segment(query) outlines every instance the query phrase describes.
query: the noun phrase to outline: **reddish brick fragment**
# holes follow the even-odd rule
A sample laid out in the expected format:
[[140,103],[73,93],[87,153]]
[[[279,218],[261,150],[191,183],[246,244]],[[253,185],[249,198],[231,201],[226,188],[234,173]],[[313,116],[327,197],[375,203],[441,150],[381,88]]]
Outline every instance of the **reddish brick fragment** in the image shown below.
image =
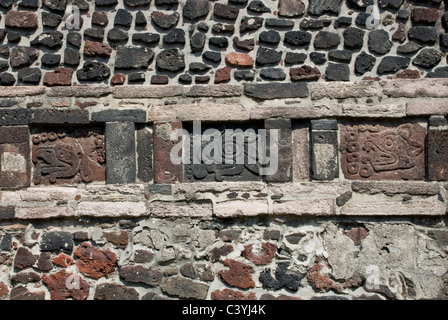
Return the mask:
[[62,253],[57,256],[58,257],[53,258],[52,262],[56,265],[61,267],[65,268],[73,264],[74,262],[74,260],[69,256],[63,253]]
[[256,294],[252,292],[248,293],[247,295],[240,291],[228,289],[226,288],[227,289],[220,290],[216,290],[211,293],[211,298],[214,300],[257,300]]
[[45,285],[49,288],[52,301],[53,300],[64,300],[68,298],[71,298],[75,300],[86,300],[89,294],[89,284],[84,280],[79,277],[79,275],[66,272],[66,269],[59,272],[51,275],[50,276],[44,275],[42,279]]
[[77,266],[81,272],[95,279],[98,279],[104,276],[108,275],[115,270],[117,259],[116,254],[108,250],[102,250],[98,248],[93,246],[89,242],[84,242],[75,250],[74,255],[80,259],[77,263]]
[[49,86],[70,86],[72,82],[73,69],[60,67],[61,68],[56,68],[54,72],[46,72],[43,81],[44,85]]
[[255,244],[251,244],[244,247],[242,254],[244,257],[257,265],[263,265],[267,264],[272,261],[277,251],[277,246],[269,242],[264,242],[260,245],[259,243]]
[[255,287],[255,282],[253,281],[251,273],[253,273],[253,267],[237,261],[229,259],[226,259],[223,264],[230,268],[228,270],[224,270],[219,272],[219,276],[223,281],[229,285],[243,289],[246,289]]

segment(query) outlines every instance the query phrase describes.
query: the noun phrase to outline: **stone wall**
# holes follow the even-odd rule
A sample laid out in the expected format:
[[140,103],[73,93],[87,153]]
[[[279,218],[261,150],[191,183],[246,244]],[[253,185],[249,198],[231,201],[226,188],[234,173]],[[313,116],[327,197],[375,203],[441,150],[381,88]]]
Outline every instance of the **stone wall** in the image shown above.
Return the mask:
[[[372,30],[365,26],[367,1],[237,1],[115,0],[74,1],[82,16],[82,30],[66,30],[64,12],[72,4],[65,1],[0,1],[4,39],[0,51],[3,56],[0,93],[0,299],[152,300],[171,299],[227,300],[340,299],[448,299],[448,238],[447,225],[448,135],[448,85],[445,52],[445,3],[438,1],[379,1],[381,24]],[[212,141],[219,141],[211,157],[227,150],[222,140],[228,130],[239,130],[248,135],[242,144],[232,143],[231,161],[242,157],[242,163],[207,163],[206,157],[195,163],[197,145],[203,156]],[[258,149],[266,145],[269,164],[258,154],[256,163],[250,163],[250,145]],[[214,138],[197,142],[196,133],[215,134]],[[278,171],[265,171],[277,159]],[[177,129],[184,133],[182,144]],[[270,139],[277,134],[277,145]]]

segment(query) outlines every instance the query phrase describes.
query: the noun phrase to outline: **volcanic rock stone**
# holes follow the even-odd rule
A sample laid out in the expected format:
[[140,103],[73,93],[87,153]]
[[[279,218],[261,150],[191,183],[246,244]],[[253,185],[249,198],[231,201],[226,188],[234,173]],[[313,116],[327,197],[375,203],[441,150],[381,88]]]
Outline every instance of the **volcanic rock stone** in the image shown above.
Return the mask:
[[163,37],[163,42],[166,44],[183,44],[186,42],[185,37],[185,32],[183,29],[177,28],[178,29],[174,29],[167,34]]
[[334,50],[336,51],[331,51],[328,56],[330,61],[345,63],[350,63],[352,56],[353,52],[349,50]]
[[400,23],[396,31],[393,33],[392,38],[393,41],[397,41],[401,43],[402,43],[406,40],[405,25],[406,24]]
[[280,35],[277,31],[271,30],[269,31],[264,31],[260,33],[259,37],[259,41],[263,43],[270,44],[274,45],[279,43],[281,39]]
[[437,49],[433,48],[426,48],[422,50],[421,50],[414,60],[413,59],[413,64],[423,68],[431,68],[435,66],[440,62],[442,58],[442,54]]
[[392,44],[392,43],[389,39],[389,34],[384,30],[374,30],[369,32],[368,39],[368,47],[370,52],[373,52],[378,54],[383,55],[387,53],[391,50]]
[[80,55],[79,51],[72,48],[66,48],[64,51],[64,63],[65,65],[74,66],[78,66],[80,62]]
[[37,84],[40,82],[42,75],[40,68],[23,68],[25,69],[20,69],[18,72],[18,79],[22,82],[24,83]]
[[369,71],[371,71],[375,65],[376,59],[374,56],[370,55],[363,51],[362,53],[358,55],[355,61],[355,73],[358,75],[362,75]]
[[175,12],[171,14],[166,14],[160,11],[156,11],[151,14],[151,16],[152,22],[157,26],[165,30],[173,27],[177,25],[180,16],[179,13]]
[[398,9],[402,4],[404,0],[379,0],[379,3],[380,7],[390,7],[396,9]]
[[261,78],[268,81],[281,81],[286,79],[286,73],[280,68],[268,68],[266,69],[262,69],[260,73]]
[[84,63],[83,68],[77,71],[77,77],[79,81],[101,81],[106,80],[109,78],[110,74],[110,70],[108,66],[104,63],[95,61],[89,61]]
[[142,44],[151,45],[158,44],[160,40],[160,35],[156,33],[135,33],[137,34],[133,34],[132,39],[133,42],[142,43]]
[[114,28],[110,30],[107,35],[107,39],[112,42],[124,42],[128,41],[129,38],[128,33],[122,30],[117,28]]
[[113,7],[117,5],[118,4],[118,0],[95,0],[95,5],[101,7],[106,7],[113,6]]
[[220,52],[212,51],[206,51],[205,53],[204,51],[203,58],[206,60],[215,63],[220,63],[222,59],[221,54]]
[[232,24],[227,24],[217,23],[213,25],[212,30],[214,33],[221,34],[233,34],[235,30],[235,26]]
[[92,39],[96,41],[103,41],[104,37],[104,30],[99,28],[87,28],[84,32],[84,37],[88,39]]
[[267,83],[259,84],[253,83],[255,84],[244,84],[244,92],[247,96],[262,100],[271,99],[299,98],[308,97],[309,93],[308,88],[305,84],[297,83]]
[[241,21],[240,26],[240,32],[243,33],[254,31],[255,31],[262,27],[264,20],[264,18],[258,17],[252,17],[244,16]]
[[0,73],[0,85],[5,86],[12,86],[15,84],[16,80],[12,74],[4,72],[5,73]]
[[378,64],[377,72],[379,75],[395,73],[399,70],[407,68],[410,62],[410,59],[405,57],[392,56],[388,56],[383,58],[379,65]]
[[49,8],[55,11],[59,11],[61,12],[65,11],[67,3],[67,0],[43,0],[43,3]]
[[105,12],[95,11],[92,16],[92,25],[95,25],[103,27],[107,26],[109,21],[108,19],[107,12]]
[[132,8],[139,7],[148,7],[150,4],[151,0],[124,0],[125,4],[130,7]]
[[147,48],[137,47],[118,47],[115,63],[115,67],[118,69],[146,69],[149,65],[153,59],[154,55],[153,51]]
[[349,49],[357,49],[362,48],[364,39],[364,36],[365,32],[361,29],[353,27],[349,27],[343,32],[344,42],[344,46]]
[[163,276],[162,272],[155,270],[151,270],[144,267],[140,265],[136,265],[134,266],[127,266],[120,268],[119,274],[121,278],[127,282],[134,283],[142,283],[154,287],[159,286],[162,280]]
[[136,27],[146,27],[147,25],[147,21],[145,16],[143,12],[142,11],[138,11],[136,14],[136,16],[135,23]]
[[28,11],[21,11],[11,10],[6,13],[5,20],[5,24],[7,27],[15,29],[34,30],[38,28],[38,18],[36,13]]
[[237,19],[239,13],[239,9],[233,6],[220,3],[216,3],[214,6],[214,15],[219,18],[230,20],[236,20],[236,17]]
[[58,31],[53,31],[55,32],[46,32],[42,33],[33,40],[31,41],[31,45],[36,46],[41,46],[46,47],[50,49],[56,49],[62,46],[63,35],[62,33]]
[[234,37],[233,40],[233,42],[236,48],[246,51],[252,51],[255,47],[255,39],[251,38],[251,39],[240,40],[238,37]]
[[340,38],[338,34],[336,33],[331,32],[327,31],[319,31],[314,40],[314,47],[320,49],[327,49],[338,46],[340,42]]
[[265,26],[268,28],[287,29],[292,28],[294,25],[294,21],[289,20],[285,19],[281,19],[267,18],[265,22]]
[[340,7],[342,0],[309,0],[308,13],[312,15],[315,15],[320,16],[325,13],[334,14],[339,14],[340,10]]
[[294,52],[287,52],[285,56],[285,60],[284,60],[286,65],[295,65],[304,63],[307,57],[308,56],[304,53]]
[[325,79],[328,81],[349,81],[350,79],[350,69],[348,65],[346,64],[336,64],[330,63],[327,68],[326,70]]
[[253,2],[252,0],[247,8],[250,12],[251,11],[258,13],[267,13],[272,11],[260,0],[253,0]]
[[84,46],[84,55],[91,57],[97,56],[109,58],[112,52],[112,48],[107,44],[86,40]]
[[211,66],[198,62],[193,62],[189,64],[189,71],[195,73],[201,73],[209,71],[211,68]]
[[423,26],[416,26],[409,29],[408,34],[409,40],[411,40],[415,41],[419,43],[429,44],[433,44],[437,41],[438,35],[437,30],[435,27]]
[[195,20],[206,17],[208,15],[209,11],[209,1],[205,0],[187,0],[183,8],[183,15],[185,19],[191,20]]
[[114,25],[117,26],[130,27],[132,23],[132,15],[128,10],[122,9],[118,9],[118,10],[116,13],[114,21]]
[[433,71],[428,73],[426,77],[427,78],[448,78],[448,67],[441,67],[437,68]]
[[63,231],[55,231],[53,232],[47,232],[43,234],[40,246],[40,251],[48,251],[63,250],[67,252],[71,252],[73,248],[73,234],[69,232]]
[[237,70],[235,71],[234,72],[234,78],[239,81],[252,81],[255,79],[255,75],[254,71],[250,70]]
[[185,69],[185,61],[183,53],[177,49],[167,49],[169,50],[164,50],[160,52],[157,56],[156,60],[157,68],[161,70],[169,71],[173,72],[177,72],[181,71]]
[[421,49],[421,46],[414,42],[406,42],[408,43],[398,46],[397,51],[398,54],[404,54],[404,55],[408,54],[412,54],[416,52]]
[[20,270],[23,270],[33,266],[36,262],[37,260],[36,256],[32,254],[29,250],[23,247],[21,247],[17,250],[16,257],[15,255],[14,267]]
[[77,48],[80,48],[81,46],[82,36],[78,33],[69,33],[67,36],[67,43]]
[[432,24],[436,22],[438,18],[439,10],[432,8],[416,7],[411,10],[411,19],[413,23]]
[[296,47],[301,47],[309,45],[311,41],[312,36],[311,33],[304,31],[289,31],[285,33],[284,42],[285,44],[290,45]]
[[74,256],[78,257],[77,267],[79,268],[79,271],[87,275],[92,278],[97,279],[104,276],[108,275],[115,270],[115,266],[117,261],[117,258],[115,254],[109,250],[102,250],[97,247],[93,246],[87,242],[83,242],[74,252]]
[[194,52],[200,52],[204,49],[206,38],[205,34],[201,32],[196,32],[198,33],[193,34],[190,39],[190,47],[193,53]]
[[291,81],[316,81],[320,79],[321,75],[321,73],[318,68],[305,65],[302,66],[297,68],[291,68],[290,71],[290,75]]
[[311,52],[310,55],[310,57],[311,61],[317,65],[321,65],[325,63],[327,61],[326,56],[324,53],[315,52]]
[[70,86],[73,73],[73,70],[69,68],[56,68],[54,72],[47,72],[44,77],[43,82],[45,85],[50,86]]
[[58,27],[59,25],[62,21],[62,16],[58,14],[55,14],[46,12],[42,12],[42,24],[47,27],[54,28]]
[[259,65],[274,65],[279,63],[281,59],[282,55],[282,51],[276,51],[276,50],[264,47],[259,47],[256,58],[256,64]]
[[14,68],[18,68],[27,67],[31,65],[36,61],[39,56],[39,50],[22,46],[17,46],[12,48],[10,56],[10,62],[12,67]]
[[228,47],[229,43],[228,39],[225,37],[210,37],[209,40],[209,45],[213,46],[220,49],[224,49]]
[[281,16],[290,18],[302,16],[304,14],[305,10],[305,4],[300,0],[279,0],[278,11],[278,15]]

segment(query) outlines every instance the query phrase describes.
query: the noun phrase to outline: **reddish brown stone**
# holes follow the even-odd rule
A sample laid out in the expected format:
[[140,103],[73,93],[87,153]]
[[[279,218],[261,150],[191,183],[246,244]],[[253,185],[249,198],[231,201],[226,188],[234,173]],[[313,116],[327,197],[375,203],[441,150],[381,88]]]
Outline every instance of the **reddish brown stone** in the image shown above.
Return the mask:
[[119,73],[116,74],[115,73],[111,80],[111,83],[114,85],[123,85],[125,83],[126,79],[126,75]]
[[54,72],[46,72],[43,81],[44,85],[49,86],[70,86],[72,82],[73,69],[60,67],[61,68],[56,68]]
[[52,262],[56,265],[65,268],[73,264],[74,262],[74,260],[69,256],[63,253],[60,253],[59,255],[54,258],[53,258]]
[[0,299],[1,299],[6,296],[9,292],[9,290],[7,286],[2,282],[0,282]]
[[214,300],[257,300],[256,294],[250,291],[247,295],[240,291],[228,289],[226,288],[227,289],[220,290],[216,290],[211,293],[211,298]]
[[[105,155],[104,136],[101,128],[91,127],[92,128],[82,127],[65,128],[59,127],[50,128],[43,131],[37,131],[33,134],[31,139],[33,144],[32,151],[32,160],[34,167],[34,175],[33,180],[36,185],[43,184],[59,184],[88,182],[105,180]],[[61,121],[67,121],[67,117],[61,114]]]
[[[45,275],[43,277],[43,283],[48,287],[50,291],[50,295],[52,300],[64,300],[68,298],[72,298],[74,300],[86,300],[89,294],[89,284],[85,280],[81,279],[78,275],[66,272],[66,270],[62,270],[58,272],[49,276]],[[75,287],[79,285],[79,290]],[[75,279],[76,276],[79,279]]]
[[102,250],[98,248],[93,246],[89,242],[84,242],[75,250],[74,255],[80,259],[77,263],[77,266],[81,272],[95,279],[108,275],[115,270],[115,266],[117,262],[117,258],[115,254],[109,250]]
[[254,249],[254,244],[246,245],[241,253],[244,257],[257,265],[264,265],[270,263],[274,257],[277,250],[277,246],[269,242],[262,242],[261,247],[257,246],[257,250]]
[[30,183],[30,174],[29,155],[30,151],[29,144],[29,130],[27,126],[19,126],[15,127],[4,127],[0,128],[0,187],[28,187]]
[[252,67],[254,64],[254,60],[249,54],[233,52],[228,54],[227,54],[225,58],[225,62],[231,66],[240,67]]
[[352,228],[344,233],[354,242],[354,244],[357,246],[361,245],[361,241],[366,238],[368,234],[368,230],[362,227],[358,227],[356,228]]
[[15,257],[14,264],[14,268],[21,270],[23,270],[33,266],[36,262],[38,258],[27,249],[23,247],[20,247],[17,252]]
[[405,41],[406,39],[405,24],[401,23],[400,23],[396,31],[393,33],[392,38],[395,41],[397,41],[401,43]]
[[37,268],[41,271],[47,272],[53,269],[53,265],[51,261],[51,254],[47,252],[44,252],[40,254],[38,259],[37,262]]
[[425,154],[424,150],[426,135],[426,129],[418,123],[405,123],[400,125],[396,123],[385,123],[381,124],[375,123],[348,123],[340,126],[341,146],[341,166],[345,177],[349,179],[361,179],[376,180],[380,179],[393,180],[421,180],[425,178]]
[[22,286],[17,286],[12,289],[10,295],[10,300],[45,300],[45,293],[44,291],[32,292],[30,291],[26,288]]
[[108,19],[107,12],[99,12],[95,11],[92,16],[92,23],[93,25],[104,26],[102,27],[107,26],[108,22],[109,22]]
[[305,65],[302,66],[297,68],[290,68],[290,73],[291,81],[306,81],[319,80],[321,76],[321,74],[318,68]]
[[244,40],[240,40],[238,37],[234,37],[233,39],[235,47],[239,49],[247,51],[251,51],[254,50],[255,46],[255,39],[253,38]]
[[438,18],[438,16],[439,10],[438,10],[434,8],[425,8],[422,7],[418,8],[413,8],[411,12],[411,20],[415,23],[427,23],[431,24],[436,22]]
[[118,232],[104,232],[104,234],[103,234],[107,241],[111,242],[116,245],[120,247],[124,247],[127,246],[128,242],[128,232],[126,231],[120,231]]
[[305,4],[300,0],[279,0],[278,11],[279,16],[290,17],[297,17],[303,15],[305,11]]
[[164,85],[168,84],[169,82],[169,77],[166,75],[153,75],[151,78],[151,84]]
[[217,84],[228,82],[230,81],[231,77],[231,70],[229,67],[225,67],[217,70],[216,70],[214,83]]
[[407,69],[401,72],[396,75],[396,78],[403,79],[416,79],[420,78],[420,72],[417,70],[413,70]]
[[219,274],[220,279],[224,280],[224,282],[231,286],[237,287],[243,289],[247,289],[255,287],[255,282],[253,281],[251,273],[253,273],[253,267],[237,261],[229,259],[226,259],[223,264],[230,268],[228,270],[220,271]]
[[5,24],[7,27],[21,29],[33,30],[38,28],[38,18],[36,13],[28,11],[18,11],[12,10],[7,12],[5,19]]
[[[182,182],[183,178],[183,167],[182,163],[176,164],[172,162],[170,154],[173,147],[182,141],[182,135],[179,135],[179,139],[175,141],[170,141],[172,132],[178,129],[182,129],[182,122],[174,122],[172,123],[154,123],[154,160],[155,182],[159,184],[173,184],[177,182]],[[180,150],[178,154],[180,160],[182,157],[182,151]]]
[[84,50],[84,55],[88,56],[89,57],[105,57],[107,58],[111,56],[112,50],[111,46],[107,44],[91,41],[87,40],[85,41]]
[[20,283],[25,284],[33,282],[37,282],[41,280],[41,276],[38,273],[34,272],[21,272],[11,276],[11,281],[14,283]]

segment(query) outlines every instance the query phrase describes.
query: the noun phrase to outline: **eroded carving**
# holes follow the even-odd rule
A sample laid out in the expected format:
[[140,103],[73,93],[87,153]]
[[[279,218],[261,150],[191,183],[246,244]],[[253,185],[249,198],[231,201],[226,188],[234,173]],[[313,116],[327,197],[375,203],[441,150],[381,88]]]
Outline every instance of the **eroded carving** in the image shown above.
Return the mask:
[[82,182],[86,183],[94,181],[105,181],[105,159],[104,136],[102,131],[98,128],[61,128],[42,132],[35,132],[32,136],[33,148],[32,146],[33,178],[34,184],[80,183]]
[[341,158],[342,169],[346,178],[355,179],[424,179],[424,144],[426,133],[426,129],[417,123],[409,123],[398,125],[385,125],[364,123],[362,124],[350,124],[341,126],[341,146],[342,160]]

